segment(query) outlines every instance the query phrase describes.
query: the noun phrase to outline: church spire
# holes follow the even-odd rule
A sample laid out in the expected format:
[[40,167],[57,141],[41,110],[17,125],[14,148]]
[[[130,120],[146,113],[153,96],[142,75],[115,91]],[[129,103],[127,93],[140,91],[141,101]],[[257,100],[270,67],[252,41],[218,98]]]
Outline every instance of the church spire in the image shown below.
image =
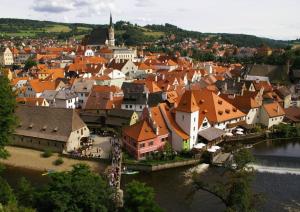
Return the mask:
[[114,27],[113,26],[112,13],[110,11],[110,27]]

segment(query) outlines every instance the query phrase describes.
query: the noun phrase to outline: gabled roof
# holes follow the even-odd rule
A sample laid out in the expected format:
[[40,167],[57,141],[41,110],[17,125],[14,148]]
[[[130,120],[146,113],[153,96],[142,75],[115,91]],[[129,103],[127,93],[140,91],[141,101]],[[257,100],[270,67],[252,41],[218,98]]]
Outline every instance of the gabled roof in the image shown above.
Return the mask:
[[165,135],[169,133],[168,129],[162,114],[159,108],[159,106],[155,106],[157,107],[153,107],[150,109],[151,115],[152,120],[156,122],[155,123],[158,128],[158,135]]
[[162,92],[160,91],[162,91],[154,81],[150,80],[135,80],[134,83],[139,84],[144,84],[147,88],[150,93]]
[[124,128],[123,133],[128,136],[134,139],[135,141],[140,142],[151,139],[156,138],[157,136],[151,127],[149,123],[145,120],[143,120],[129,127]]
[[169,107],[164,103],[162,104],[160,104],[159,107],[161,111],[164,116],[165,120],[167,123],[170,131],[173,131],[180,137],[184,140],[185,140],[189,139],[189,135],[184,132],[178,125],[175,120],[175,119],[172,114]]
[[25,81],[29,80],[29,77],[18,77],[20,78],[16,78],[12,79],[11,83],[13,83],[11,84],[15,86],[19,81]]
[[19,103],[28,105],[33,106],[41,106],[45,100],[45,98],[28,97],[27,97],[19,97],[15,99],[17,100],[16,101]]
[[67,142],[71,132],[78,130],[86,126],[79,116],[75,110],[62,108],[39,107],[23,105],[19,105],[16,110],[16,114],[19,120],[19,126],[15,129],[15,134],[33,137],[60,141]]
[[291,92],[287,87],[283,86],[278,88],[274,91],[281,97],[279,98],[284,98],[292,94],[291,93]]
[[274,117],[283,116],[285,115],[285,111],[284,110],[278,102],[272,102],[274,103],[264,104],[263,107],[264,109],[271,118]]
[[[251,92],[254,95],[246,95],[248,94],[241,96],[237,95],[233,97],[232,95],[225,95],[227,94],[220,95],[220,96],[233,105],[242,111],[247,112],[251,109],[255,108],[259,108],[261,105],[261,101],[258,100],[256,95],[260,95],[259,94],[258,92]],[[251,93],[250,92],[246,92],[249,93]]]
[[199,109],[199,107],[198,106],[192,90],[186,90],[182,97],[181,98],[177,107],[176,106],[176,111],[184,112],[188,113],[192,113],[198,111]]
[[200,108],[199,112],[199,117],[201,118],[200,116],[205,116],[211,122],[217,123],[222,122],[233,119],[239,118],[245,116],[245,114],[234,106],[213,92],[205,89],[201,90],[196,90],[193,92],[199,108]]
[[[94,85],[88,97],[85,105],[85,109],[94,110],[106,110],[115,108],[119,108],[121,104],[123,99],[123,95],[122,90],[115,86],[106,86]],[[119,95],[114,95],[117,93]]]
[[262,87],[264,90],[264,92],[271,92],[273,91],[273,87],[272,86],[269,82],[265,81],[253,81],[253,86],[254,84],[255,90],[259,91]]
[[37,79],[33,79],[35,80],[30,80],[29,83],[33,90],[37,93],[41,93],[46,90],[55,90],[57,86],[55,81],[41,81]]

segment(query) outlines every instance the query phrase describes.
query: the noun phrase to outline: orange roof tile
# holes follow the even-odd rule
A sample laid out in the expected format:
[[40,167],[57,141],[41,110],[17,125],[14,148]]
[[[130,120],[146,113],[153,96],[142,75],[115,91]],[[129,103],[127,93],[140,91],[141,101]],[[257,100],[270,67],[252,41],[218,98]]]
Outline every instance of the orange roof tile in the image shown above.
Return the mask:
[[152,117],[151,115],[151,117],[155,122],[155,123],[159,130],[158,131],[159,135],[165,135],[169,133],[168,129],[162,114],[159,108],[159,106],[155,106],[157,107],[153,107],[150,109]]
[[193,92],[196,100],[200,109],[199,112],[199,117],[201,116],[205,116],[207,117],[209,121],[211,121],[215,123],[223,122],[229,120],[243,117],[245,114],[234,106],[213,92],[206,89],[202,89],[204,90],[197,90]]
[[264,104],[263,107],[269,116],[270,117],[274,117],[283,116],[285,115],[285,111],[284,110],[278,102],[272,102],[274,103]]
[[42,103],[46,100],[43,98],[27,97],[18,97],[17,99],[16,97],[16,102],[21,103],[23,103],[27,105],[38,106],[42,105]]
[[37,93],[41,93],[46,90],[54,90],[56,89],[56,85],[55,81],[41,81],[37,79],[33,79],[35,80],[30,80],[29,83],[34,91]]
[[174,132],[184,140],[185,140],[189,139],[189,135],[188,135],[179,127],[171,113],[170,108],[164,103],[160,104],[159,103],[160,110],[161,110],[164,115],[165,113],[165,118],[166,118],[168,123],[169,123],[171,128],[170,130],[174,131]]
[[184,112],[188,113],[192,113],[199,110],[199,108],[198,106],[192,90],[186,90],[182,97],[180,99],[178,106],[177,105],[176,111]]
[[156,83],[156,82],[149,80],[136,80],[132,83],[140,84],[144,84],[146,86],[150,93],[154,93],[162,91],[158,86]]
[[154,132],[149,123],[145,120],[143,120],[131,126],[124,128],[123,133],[128,136],[134,139],[135,141],[140,142],[151,139],[156,138],[157,136]]

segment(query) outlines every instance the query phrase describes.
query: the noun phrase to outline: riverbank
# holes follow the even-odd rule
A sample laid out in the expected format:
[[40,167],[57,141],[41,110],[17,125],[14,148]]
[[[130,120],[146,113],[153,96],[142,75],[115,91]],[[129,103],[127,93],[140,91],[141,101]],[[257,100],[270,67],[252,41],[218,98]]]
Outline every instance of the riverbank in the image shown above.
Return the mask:
[[60,171],[67,171],[71,170],[73,165],[80,163],[88,164],[93,171],[98,172],[104,172],[107,166],[107,164],[101,162],[85,160],[78,160],[70,158],[62,157],[64,162],[64,163],[58,166],[54,165],[53,162],[61,156],[57,153],[53,153],[52,157],[47,158],[43,158],[41,155],[43,152],[31,149],[22,148],[18,147],[8,146],[6,148],[10,154],[10,157],[5,160],[1,159],[0,162],[2,164],[9,166],[34,170],[39,171],[51,170]]

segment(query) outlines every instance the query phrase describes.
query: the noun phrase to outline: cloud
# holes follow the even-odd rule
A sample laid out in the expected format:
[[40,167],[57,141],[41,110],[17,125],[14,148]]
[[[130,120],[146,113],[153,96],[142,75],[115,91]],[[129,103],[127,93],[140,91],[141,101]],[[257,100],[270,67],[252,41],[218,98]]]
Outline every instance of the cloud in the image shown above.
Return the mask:
[[115,5],[115,0],[34,0],[34,4],[32,7],[33,10],[37,12],[54,13],[60,13],[72,11],[77,12],[82,15],[83,14],[88,17],[101,14],[106,11],[111,11],[115,12],[118,11]]
[[140,7],[148,7],[153,5],[153,2],[150,0],[136,0],[135,6]]
[[68,11],[75,9],[73,2],[70,0],[35,0],[33,5],[32,8],[34,11],[41,12],[56,13],[60,13]]
[[152,23],[153,21],[153,19],[151,18],[141,17],[139,17],[132,20],[139,23]]

